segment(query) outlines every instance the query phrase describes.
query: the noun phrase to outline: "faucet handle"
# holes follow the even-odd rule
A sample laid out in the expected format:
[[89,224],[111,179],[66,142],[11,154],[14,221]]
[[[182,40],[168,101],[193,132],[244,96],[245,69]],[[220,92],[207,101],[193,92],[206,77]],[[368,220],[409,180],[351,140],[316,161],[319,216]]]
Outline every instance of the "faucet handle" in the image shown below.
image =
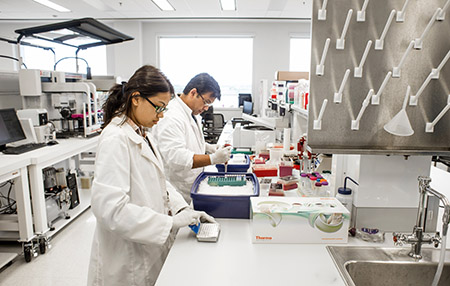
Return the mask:
[[405,239],[406,239],[405,235],[400,233],[395,233],[394,231],[393,236],[393,240],[395,245],[398,246],[403,246]]
[[419,184],[427,186],[430,184],[431,180],[432,179],[428,176],[419,176],[418,178]]
[[432,242],[433,244],[434,242],[434,247],[437,248],[442,241],[441,236],[440,238],[440,234],[439,232],[435,232],[437,233],[431,238]]

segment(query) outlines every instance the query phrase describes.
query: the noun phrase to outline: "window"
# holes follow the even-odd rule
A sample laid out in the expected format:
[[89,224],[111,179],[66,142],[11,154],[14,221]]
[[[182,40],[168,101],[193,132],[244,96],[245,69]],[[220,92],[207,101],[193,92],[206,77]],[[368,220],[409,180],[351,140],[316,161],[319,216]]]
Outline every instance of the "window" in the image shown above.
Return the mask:
[[160,68],[170,80],[174,86],[176,93],[181,93],[191,78],[199,73],[206,72],[212,76],[218,82],[221,89],[221,100],[214,101],[214,107],[238,107],[238,93],[252,93],[253,38],[244,37],[236,38],[228,37],[224,38],[214,37],[161,37],[159,40],[159,58]]
[[[47,47],[52,47],[55,52],[56,56],[50,51],[39,48],[26,46],[21,45],[21,54],[23,61],[27,66],[30,69],[53,70],[55,62],[65,57],[75,57],[76,48],[40,40],[27,39],[24,41],[34,44]],[[80,58],[84,58],[88,63],[91,69],[93,75],[107,75],[106,54],[106,46],[98,46],[79,51],[78,56]],[[76,72],[76,59],[65,59],[57,64],[56,70],[68,72]],[[82,60],[78,60],[79,73],[86,73],[86,63]]]
[[311,38],[291,38],[290,43],[290,71],[309,72],[310,68],[311,50]]

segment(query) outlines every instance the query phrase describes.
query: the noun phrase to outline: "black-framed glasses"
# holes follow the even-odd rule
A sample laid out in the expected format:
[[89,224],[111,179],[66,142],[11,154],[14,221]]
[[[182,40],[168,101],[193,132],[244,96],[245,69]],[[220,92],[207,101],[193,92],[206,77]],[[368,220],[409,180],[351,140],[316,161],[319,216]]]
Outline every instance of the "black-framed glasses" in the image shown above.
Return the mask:
[[198,93],[198,97],[199,95],[203,101],[204,105],[208,107],[211,107],[213,105],[213,101],[212,103],[208,103],[200,93]]
[[146,100],[155,108],[155,112],[158,114],[166,112],[169,109],[165,106],[158,106],[156,105],[146,97],[142,95],[139,95]]

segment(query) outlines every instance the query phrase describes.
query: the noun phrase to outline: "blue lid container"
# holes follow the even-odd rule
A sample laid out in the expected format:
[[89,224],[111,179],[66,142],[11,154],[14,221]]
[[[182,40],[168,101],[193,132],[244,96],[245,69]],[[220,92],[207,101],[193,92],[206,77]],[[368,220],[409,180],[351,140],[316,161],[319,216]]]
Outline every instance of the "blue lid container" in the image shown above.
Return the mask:
[[198,193],[199,184],[210,176],[224,176],[225,172],[201,172],[194,182],[191,189],[191,196],[193,201],[194,209],[197,210],[204,211],[216,218],[236,218],[249,219],[251,210],[250,207],[250,197],[254,197],[259,196],[259,182],[256,176],[252,173],[233,173],[237,175],[245,175],[247,180],[253,183],[254,188],[254,192],[252,195],[236,196],[226,196],[202,194]]
[[[244,163],[246,164],[228,164],[227,169],[227,173],[230,172],[247,172],[250,166],[250,159],[248,155],[245,155],[246,162]],[[216,164],[216,169],[217,167],[218,172],[224,172],[225,170],[225,165],[223,164]],[[232,159],[234,155],[231,155],[231,157]]]

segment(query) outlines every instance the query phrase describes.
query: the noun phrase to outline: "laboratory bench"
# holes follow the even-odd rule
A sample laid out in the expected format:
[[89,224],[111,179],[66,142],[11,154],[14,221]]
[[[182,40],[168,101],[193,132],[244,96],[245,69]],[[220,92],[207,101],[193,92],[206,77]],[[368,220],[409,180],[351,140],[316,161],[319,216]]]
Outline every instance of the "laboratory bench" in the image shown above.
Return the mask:
[[[221,232],[217,243],[198,242],[193,232],[186,227],[179,230],[174,244],[170,251],[156,284],[158,286],[186,285],[207,286],[251,285],[270,286],[278,285],[341,286],[345,284],[325,246],[332,244],[257,244],[252,243],[252,219],[217,219],[221,226]],[[385,243],[371,243],[350,237],[348,244],[333,244],[340,246],[357,246],[394,247],[391,234],[386,233]]]

